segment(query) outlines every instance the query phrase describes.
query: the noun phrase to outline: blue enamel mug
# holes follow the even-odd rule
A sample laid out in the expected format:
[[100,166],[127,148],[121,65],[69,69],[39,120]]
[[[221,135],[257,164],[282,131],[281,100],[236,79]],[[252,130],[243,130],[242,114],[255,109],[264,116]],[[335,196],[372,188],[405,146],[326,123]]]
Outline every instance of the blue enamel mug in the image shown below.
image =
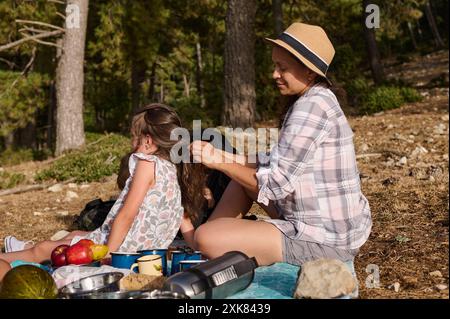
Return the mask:
[[118,252],[112,252],[111,255],[111,266],[115,268],[119,268],[130,269],[131,266],[135,263],[137,258],[138,258],[142,255],[138,253]]
[[179,271],[181,272],[185,270],[200,264],[207,261],[208,260],[183,260],[179,262]]
[[180,271],[180,263],[181,261],[190,260],[197,260],[197,261],[202,259],[202,256],[200,251],[194,251],[190,252],[185,250],[180,250],[178,251],[173,251],[172,253],[171,274],[172,275]]
[[168,271],[167,270],[167,249],[150,249],[146,250],[140,250],[137,252],[141,254],[141,256],[148,255],[157,255],[161,256],[162,260],[162,267],[163,275],[166,276]]

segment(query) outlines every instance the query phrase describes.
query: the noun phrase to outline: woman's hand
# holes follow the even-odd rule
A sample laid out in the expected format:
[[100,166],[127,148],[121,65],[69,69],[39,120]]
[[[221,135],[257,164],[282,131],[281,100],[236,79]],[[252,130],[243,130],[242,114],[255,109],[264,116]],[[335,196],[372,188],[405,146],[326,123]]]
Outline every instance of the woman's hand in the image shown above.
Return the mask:
[[221,150],[217,149],[211,144],[207,142],[201,141],[194,141],[190,146],[190,151],[193,156],[195,162],[201,163],[211,169],[216,169],[217,165],[223,162],[223,155]]

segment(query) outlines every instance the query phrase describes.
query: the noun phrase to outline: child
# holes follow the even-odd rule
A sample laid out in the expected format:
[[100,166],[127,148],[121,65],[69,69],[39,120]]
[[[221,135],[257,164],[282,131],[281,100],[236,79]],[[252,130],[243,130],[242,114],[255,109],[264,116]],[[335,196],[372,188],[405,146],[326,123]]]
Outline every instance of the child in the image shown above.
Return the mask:
[[175,112],[168,106],[161,104],[150,104],[137,112],[133,119],[131,130],[133,152],[129,160],[129,166],[130,176],[127,180],[124,188],[102,226],[92,232],[73,232],[60,241],[44,241],[28,249],[4,254],[0,254],[0,259],[9,262],[16,260],[22,260],[30,262],[41,262],[50,258],[52,250],[58,246],[64,244],[72,245],[84,238],[92,240],[97,244],[106,244],[111,252],[134,252],[141,249],[158,248],[167,248],[173,240],[181,224],[184,211],[189,212],[187,218],[193,218],[203,203],[202,192],[197,191],[205,184],[204,176],[202,172],[202,165],[181,163],[176,165],[169,161],[171,148],[179,141],[169,139],[172,130],[181,126],[181,121]]

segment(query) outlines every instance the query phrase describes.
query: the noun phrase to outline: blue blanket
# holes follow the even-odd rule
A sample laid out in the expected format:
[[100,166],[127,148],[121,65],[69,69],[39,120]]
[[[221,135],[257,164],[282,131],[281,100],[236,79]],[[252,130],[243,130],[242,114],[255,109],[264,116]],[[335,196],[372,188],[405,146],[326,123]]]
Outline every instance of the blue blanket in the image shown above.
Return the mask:
[[[227,298],[228,299],[292,299],[293,297],[297,279],[300,267],[285,263],[277,263],[270,266],[266,266],[258,267],[255,271],[255,276],[253,281],[248,288]],[[344,296],[338,299],[350,299],[358,297],[358,287],[350,296]],[[353,261],[346,263],[352,273],[356,277]]]

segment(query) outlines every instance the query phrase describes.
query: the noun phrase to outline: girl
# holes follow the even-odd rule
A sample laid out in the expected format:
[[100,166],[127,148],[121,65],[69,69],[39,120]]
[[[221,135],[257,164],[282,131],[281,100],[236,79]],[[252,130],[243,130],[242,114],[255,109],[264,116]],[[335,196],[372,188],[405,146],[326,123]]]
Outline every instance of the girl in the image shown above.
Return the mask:
[[[260,265],[267,265],[277,262],[284,262],[300,265],[307,261],[320,258],[338,259],[345,262],[352,260],[369,236],[372,224],[368,202],[361,190],[352,137],[353,133],[334,95],[329,88],[330,83],[325,75],[334,55],[334,49],[323,28],[295,22],[276,40],[266,39],[273,45],[272,58],[274,65],[273,78],[282,96],[287,97],[293,102],[289,105],[280,131],[278,143],[269,156],[258,156],[257,164],[249,163],[241,156],[226,153],[205,142],[196,141],[191,144],[191,150],[195,159],[204,163],[207,167],[222,171],[232,179],[225,192],[208,222],[198,228],[195,233],[196,246],[210,259],[232,250],[240,250],[250,256],[255,256]],[[271,218],[263,221],[252,221],[239,218],[248,212],[255,199]]]
[[200,191],[205,184],[202,164],[173,164],[170,160],[170,149],[179,141],[170,139],[172,130],[181,127],[181,122],[178,116],[170,107],[160,104],[150,104],[137,112],[133,119],[131,130],[133,152],[130,156],[129,163],[130,176],[127,180],[124,188],[101,227],[89,233],[77,231],[72,233],[60,241],[43,241],[28,249],[4,254],[0,254],[0,259],[9,262],[16,260],[22,260],[30,262],[41,262],[49,259],[53,249],[59,245],[66,244],[72,245],[84,238],[92,240],[97,244],[106,244],[111,252],[134,252],[138,250],[154,248],[167,248],[173,240],[181,224],[196,218],[204,199]]

